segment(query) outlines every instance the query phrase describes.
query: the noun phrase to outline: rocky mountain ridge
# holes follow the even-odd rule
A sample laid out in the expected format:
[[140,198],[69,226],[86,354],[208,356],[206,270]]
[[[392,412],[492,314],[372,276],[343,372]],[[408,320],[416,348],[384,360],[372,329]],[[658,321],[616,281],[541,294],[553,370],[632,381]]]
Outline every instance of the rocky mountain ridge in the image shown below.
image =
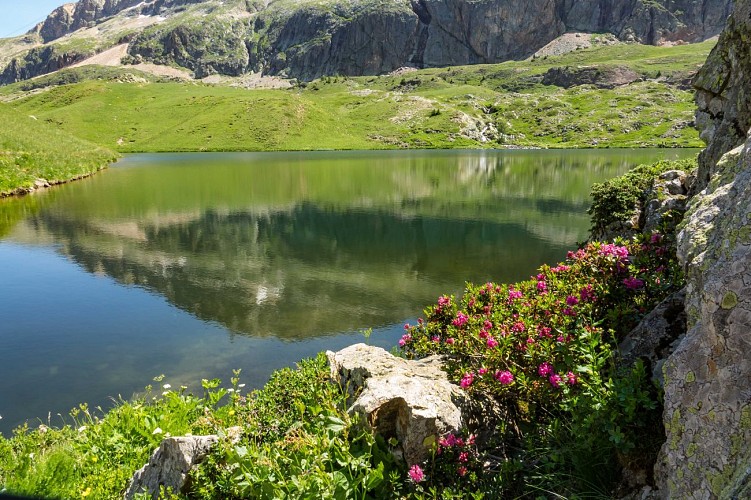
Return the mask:
[[697,42],[719,34],[732,7],[733,0],[477,0],[326,0],[318,3],[311,0],[151,0],[84,0],[61,6],[31,32],[17,39],[0,40],[0,84],[10,83],[54,71],[121,43],[129,43],[126,62],[149,62],[187,67],[199,78],[213,74],[237,75],[252,72],[309,80],[325,75],[368,75],[386,73],[403,66],[429,67],[498,62],[529,57],[556,37],[570,31],[614,34],[619,40],[652,44]]

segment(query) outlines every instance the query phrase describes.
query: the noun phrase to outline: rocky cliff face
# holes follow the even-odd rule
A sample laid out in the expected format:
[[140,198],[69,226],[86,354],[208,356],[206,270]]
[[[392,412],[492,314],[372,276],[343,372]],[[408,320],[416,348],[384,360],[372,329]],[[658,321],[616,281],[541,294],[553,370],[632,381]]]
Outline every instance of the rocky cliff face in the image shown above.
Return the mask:
[[[248,0],[81,0],[57,9],[36,29],[44,43],[53,43],[64,35],[120,17],[159,16],[168,20],[158,25],[124,32],[120,39],[136,40],[129,50],[130,57],[160,63],[179,64],[194,70],[198,77],[213,73],[235,74],[254,71],[309,80],[327,74],[363,75],[384,73],[403,66],[429,67],[498,62],[527,57],[565,31],[610,32],[623,40],[654,44],[681,40],[693,43],[720,33],[731,8],[732,0],[374,0],[358,2],[347,0],[327,0],[323,2],[278,0],[267,3]],[[16,67],[31,66],[25,71],[3,72],[0,83],[8,83],[43,70],[28,64],[23,55],[14,59]],[[222,36],[215,36],[218,26],[222,28]]]
[[667,436],[655,472],[663,498],[749,498],[751,491],[751,366],[751,198],[751,150],[749,104],[751,88],[751,3],[744,1],[737,3],[727,28],[696,81],[702,136],[709,142],[701,157],[701,172],[694,189],[700,191],[690,200],[684,229],[680,232],[678,252],[687,272],[687,298],[688,332],[676,350],[665,362],[665,403],[664,420]]

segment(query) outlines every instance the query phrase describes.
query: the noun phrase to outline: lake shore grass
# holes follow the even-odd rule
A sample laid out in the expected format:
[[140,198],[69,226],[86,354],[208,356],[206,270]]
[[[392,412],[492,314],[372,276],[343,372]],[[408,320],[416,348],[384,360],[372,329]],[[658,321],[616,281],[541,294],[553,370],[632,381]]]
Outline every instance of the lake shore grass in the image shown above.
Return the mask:
[[7,105],[0,104],[0,121],[7,125],[0,129],[0,197],[18,194],[24,194],[40,187],[62,183],[88,176],[104,168],[118,157],[115,152],[80,139],[39,120],[34,116],[20,113]]

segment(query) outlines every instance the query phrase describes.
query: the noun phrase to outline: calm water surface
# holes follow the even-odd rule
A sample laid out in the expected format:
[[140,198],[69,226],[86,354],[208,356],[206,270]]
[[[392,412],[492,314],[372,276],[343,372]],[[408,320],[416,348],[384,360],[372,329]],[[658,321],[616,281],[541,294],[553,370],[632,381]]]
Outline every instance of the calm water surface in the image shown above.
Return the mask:
[[373,327],[371,343],[391,348],[401,334],[402,324],[415,318],[442,293],[461,293],[464,283],[526,279],[540,264],[556,262],[587,235],[589,187],[642,162],[696,155],[690,150],[610,150],[606,151],[470,151],[132,155],[95,177],[22,198],[0,201],[0,429],[4,433],[24,421],[61,423],[61,415],[82,401],[105,406],[111,397],[129,397],[162,373],[173,387],[185,384],[200,393],[200,378],[230,378],[232,369],[240,367],[248,388],[262,385],[272,370],[325,349],[335,350],[364,339],[360,330]]

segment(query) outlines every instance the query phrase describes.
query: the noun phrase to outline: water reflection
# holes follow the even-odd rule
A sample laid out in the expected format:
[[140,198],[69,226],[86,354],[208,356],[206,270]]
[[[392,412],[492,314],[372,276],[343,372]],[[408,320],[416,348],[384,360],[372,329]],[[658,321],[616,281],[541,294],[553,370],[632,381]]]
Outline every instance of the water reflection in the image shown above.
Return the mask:
[[[357,339],[351,334],[367,327],[381,328],[383,345],[394,344],[403,321],[416,316],[441,293],[460,293],[465,281],[514,280],[528,277],[542,262],[555,262],[586,235],[588,195],[591,184],[619,174],[630,166],[668,156],[688,156],[694,152],[651,151],[511,152],[425,152],[133,155],[99,176],[28,197],[0,202],[0,296],[0,348],[13,358],[0,366],[0,414],[6,427],[52,408],[63,412],[80,401],[100,401],[110,395],[138,390],[159,372],[181,377],[183,382],[227,374],[231,368],[242,367],[253,385],[261,384],[271,370],[328,347],[333,349]],[[32,397],[21,380],[37,387]]]

